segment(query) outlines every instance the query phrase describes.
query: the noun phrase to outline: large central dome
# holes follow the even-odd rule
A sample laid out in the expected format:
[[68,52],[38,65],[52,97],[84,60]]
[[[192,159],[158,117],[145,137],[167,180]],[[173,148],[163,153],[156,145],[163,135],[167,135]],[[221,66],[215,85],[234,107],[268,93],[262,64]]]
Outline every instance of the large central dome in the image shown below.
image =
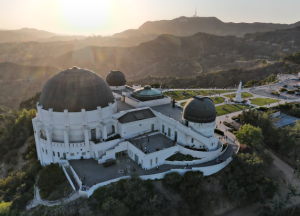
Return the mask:
[[56,112],[62,112],[66,109],[70,112],[80,112],[82,108],[87,111],[96,110],[98,105],[103,108],[108,106],[108,103],[114,103],[114,98],[112,92],[110,88],[107,84],[100,76],[95,73],[88,70],[75,67],[62,71],[56,74],[51,78],[47,82],[43,88],[41,94],[39,104],[43,106],[43,109],[47,110],[51,108]]

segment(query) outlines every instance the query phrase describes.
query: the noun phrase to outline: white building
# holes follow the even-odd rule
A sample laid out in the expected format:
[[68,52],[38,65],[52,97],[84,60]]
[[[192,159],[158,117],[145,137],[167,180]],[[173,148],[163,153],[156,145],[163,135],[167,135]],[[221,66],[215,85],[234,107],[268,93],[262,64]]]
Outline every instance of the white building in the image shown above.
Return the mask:
[[[92,158],[102,163],[110,159],[116,159],[121,152],[126,154],[144,168],[149,169],[165,163],[166,159],[177,152],[188,154],[201,159],[201,163],[217,158],[222,150],[222,145],[214,135],[216,112],[213,102],[208,98],[192,98],[186,104],[183,111],[182,122],[177,121],[147,107],[117,112],[117,103],[121,102],[115,98],[109,85],[98,75],[87,70],[74,67],[58,73],[48,80],[41,92],[40,100],[37,104],[37,116],[32,120],[38,158],[42,165],[59,162],[63,160],[88,159]],[[174,141],[172,146],[164,146],[157,143],[158,147],[150,152],[144,152],[144,147],[139,146],[133,141],[142,136],[149,137],[159,134],[167,139]],[[152,101],[158,100],[155,97]]]

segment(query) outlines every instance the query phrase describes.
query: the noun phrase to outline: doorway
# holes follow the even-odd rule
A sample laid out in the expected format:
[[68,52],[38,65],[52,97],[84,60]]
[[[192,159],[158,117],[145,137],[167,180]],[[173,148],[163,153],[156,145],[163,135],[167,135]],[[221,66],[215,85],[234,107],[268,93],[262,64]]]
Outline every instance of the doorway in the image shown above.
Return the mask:
[[96,140],[96,129],[91,129],[91,140]]
[[154,129],[154,124],[152,124],[151,126],[151,130],[153,133]]
[[177,131],[175,131],[175,136],[174,141],[177,142]]
[[138,165],[139,158],[135,153],[135,161]]

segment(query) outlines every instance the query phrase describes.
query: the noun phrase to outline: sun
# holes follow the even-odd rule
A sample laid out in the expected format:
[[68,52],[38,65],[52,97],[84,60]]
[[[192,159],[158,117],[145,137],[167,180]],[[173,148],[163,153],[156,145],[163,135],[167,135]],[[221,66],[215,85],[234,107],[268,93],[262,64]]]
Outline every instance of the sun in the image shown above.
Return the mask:
[[79,28],[83,30],[92,30],[98,27],[104,26],[108,19],[109,11],[109,4],[108,0],[61,0],[60,3],[61,16],[64,21],[68,26],[73,27]]

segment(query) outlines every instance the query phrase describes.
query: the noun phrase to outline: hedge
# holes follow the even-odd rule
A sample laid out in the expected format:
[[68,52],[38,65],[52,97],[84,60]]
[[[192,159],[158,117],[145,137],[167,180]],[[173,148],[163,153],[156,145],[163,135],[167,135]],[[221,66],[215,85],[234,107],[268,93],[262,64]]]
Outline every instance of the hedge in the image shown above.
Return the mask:
[[215,129],[214,132],[220,135],[224,136],[224,132],[218,129]]

